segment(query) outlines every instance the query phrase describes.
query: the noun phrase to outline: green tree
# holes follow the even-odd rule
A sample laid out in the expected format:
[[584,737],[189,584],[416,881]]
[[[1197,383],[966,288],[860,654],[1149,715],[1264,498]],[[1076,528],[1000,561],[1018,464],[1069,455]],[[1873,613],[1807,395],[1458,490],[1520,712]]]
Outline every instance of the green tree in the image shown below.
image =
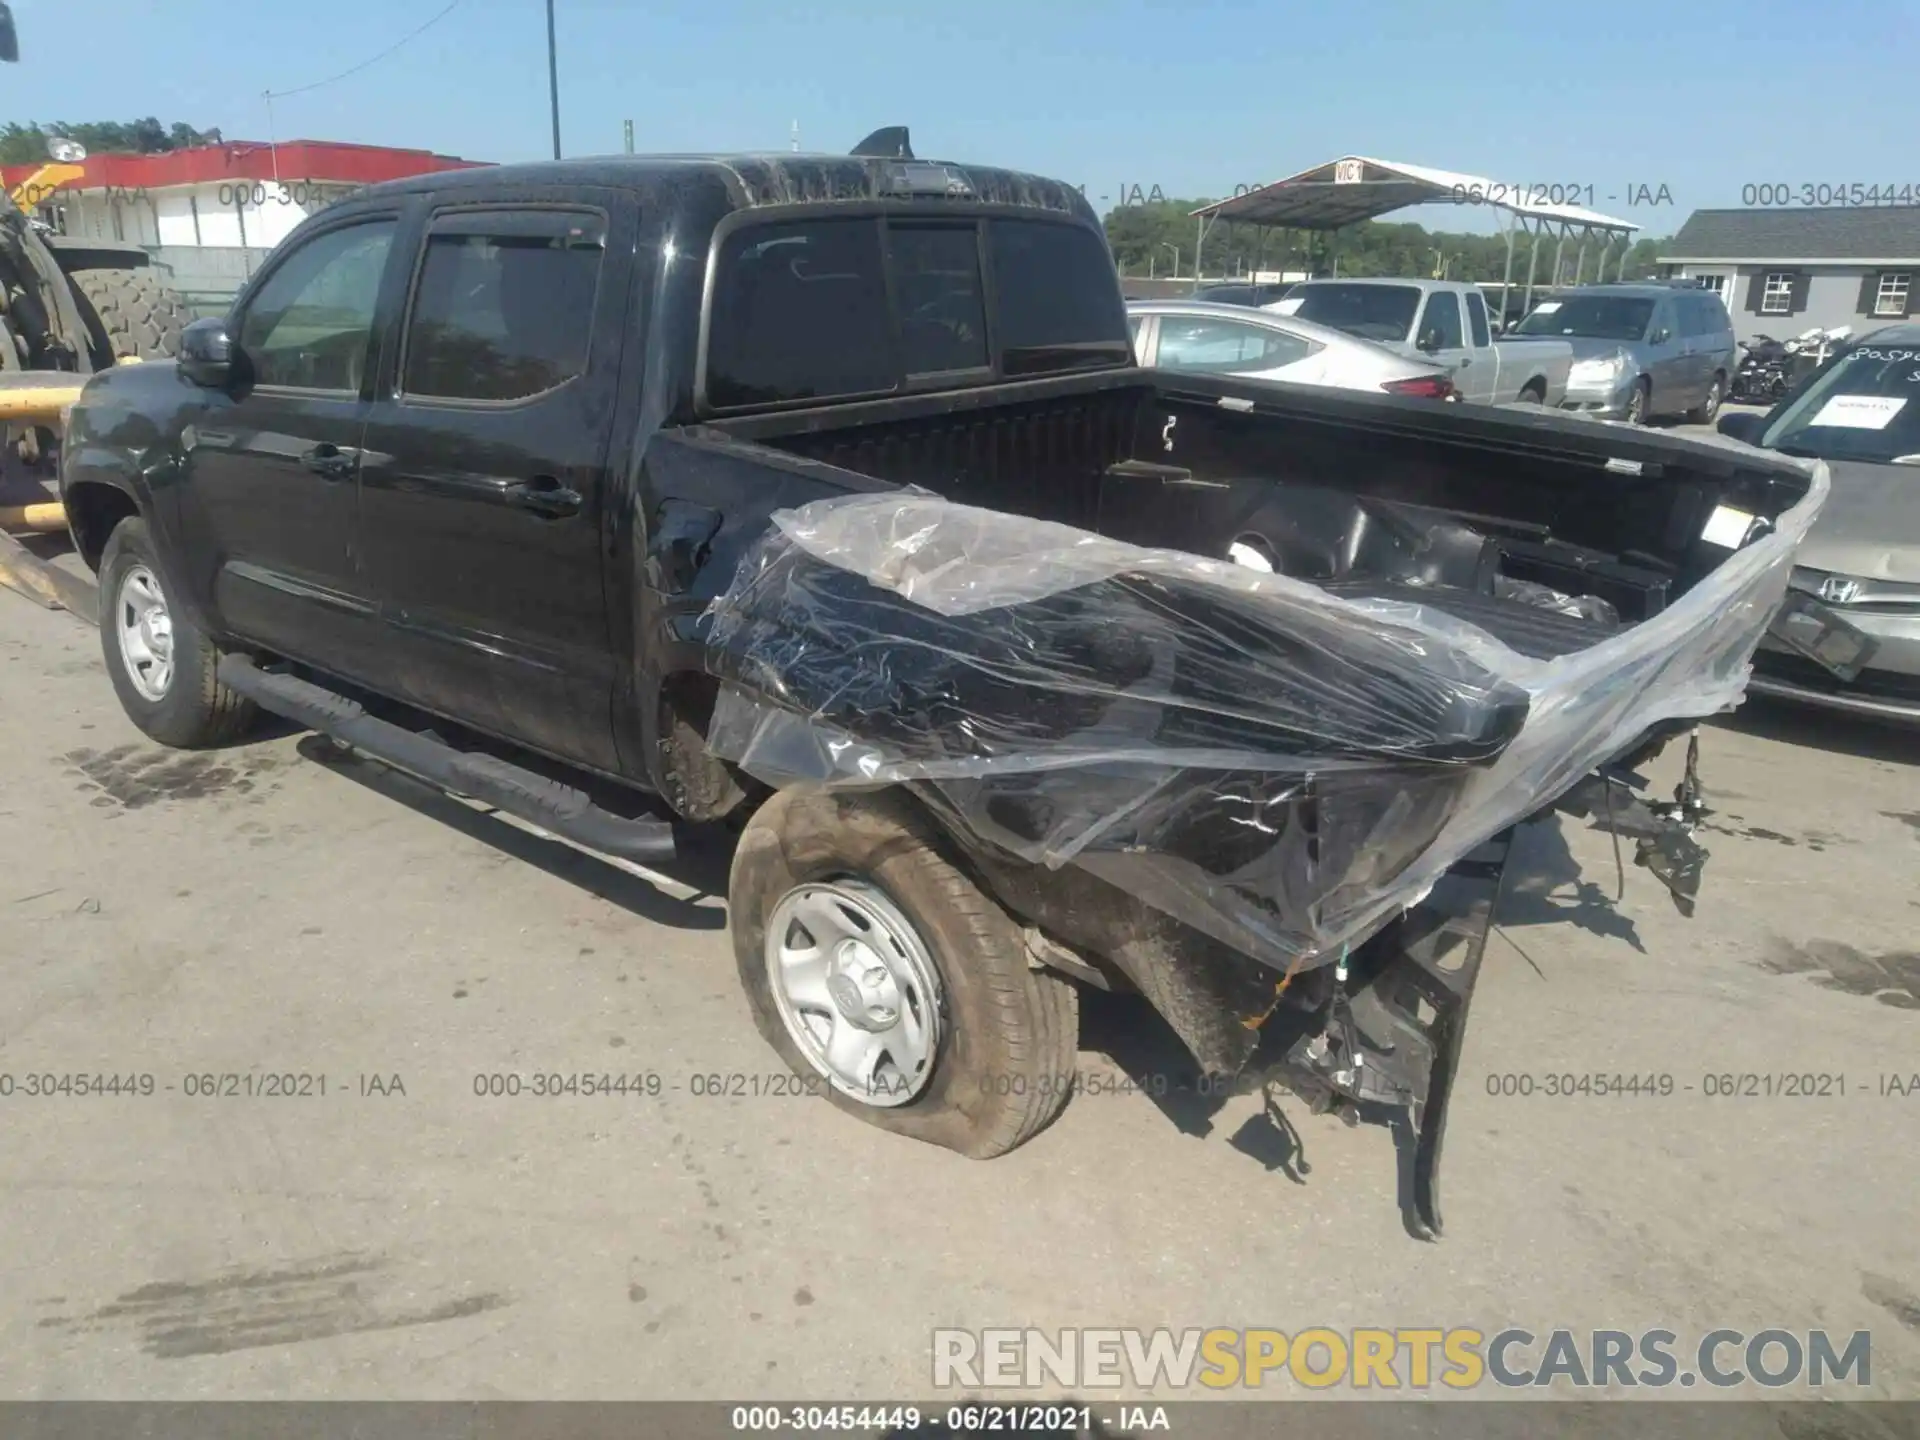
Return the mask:
[[221,143],[219,129],[199,130],[180,121],[167,126],[151,116],[128,122],[8,122],[0,127],[0,164],[37,164],[48,160],[47,140],[54,136],[70,138],[85,146],[90,154],[155,154],[193,146]]

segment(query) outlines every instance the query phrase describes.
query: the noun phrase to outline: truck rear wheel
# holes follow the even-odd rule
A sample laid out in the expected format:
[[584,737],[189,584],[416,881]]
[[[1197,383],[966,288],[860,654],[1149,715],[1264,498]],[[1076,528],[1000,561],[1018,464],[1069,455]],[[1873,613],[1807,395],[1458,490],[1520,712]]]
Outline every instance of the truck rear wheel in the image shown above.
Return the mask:
[[112,348],[114,359],[131,356],[146,360],[177,356],[182,328],[192,319],[184,299],[146,268],[78,270],[69,274],[75,288],[93,309]]
[[1069,1097],[1078,1044],[1078,997],[1071,981],[1030,966],[1023,936],[1016,922],[943,855],[937,829],[904,794],[783,790],[759,810],[743,832],[732,866],[729,908],[737,965],[758,1029],[791,1069],[841,1109],[879,1127],[984,1160],[1015,1149],[1056,1117]]
[[142,520],[128,517],[114,529],[105,546],[100,565],[100,629],[105,665],[124,710],[139,728],[156,741],[177,748],[200,748],[230,741],[244,732],[256,714],[253,704],[218,682],[216,671],[219,653],[208,637],[173,602],[160,575],[152,541]]

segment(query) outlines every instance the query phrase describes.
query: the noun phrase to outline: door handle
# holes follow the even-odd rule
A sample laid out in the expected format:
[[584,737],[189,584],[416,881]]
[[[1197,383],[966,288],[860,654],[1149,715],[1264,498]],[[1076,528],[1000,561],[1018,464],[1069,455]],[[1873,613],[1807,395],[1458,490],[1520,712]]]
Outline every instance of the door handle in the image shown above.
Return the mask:
[[342,480],[352,477],[359,459],[360,451],[350,447],[345,448],[322,442],[301,454],[300,461],[303,467],[327,480]]
[[578,492],[564,486],[552,476],[537,476],[507,486],[505,493],[510,503],[546,518],[562,518],[577,514],[581,507],[582,498]]
[[1473,359],[1470,357],[1463,357],[1459,363],[1461,368],[1465,368],[1470,367],[1473,363]]

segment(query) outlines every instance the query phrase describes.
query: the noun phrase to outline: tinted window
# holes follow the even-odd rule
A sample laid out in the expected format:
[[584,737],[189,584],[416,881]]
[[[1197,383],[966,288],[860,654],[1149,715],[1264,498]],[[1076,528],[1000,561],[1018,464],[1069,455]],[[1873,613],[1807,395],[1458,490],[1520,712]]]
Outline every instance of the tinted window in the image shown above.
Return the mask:
[[989,361],[976,227],[895,225],[888,230],[906,374],[917,375],[985,367]]
[[721,242],[709,330],[706,381],[708,403],[721,408],[813,398],[883,392],[895,388],[900,370],[894,359],[878,222],[871,218],[801,220],[744,227]]
[[[1768,428],[1760,442],[1766,446],[1825,459],[1890,462],[1897,457],[1920,456],[1920,346],[1863,344],[1834,356]],[[1912,472],[1913,487],[1920,488],[1920,468]]]
[[985,221],[994,299],[991,316],[984,314],[977,241],[980,223],[920,222],[903,218],[833,217],[750,225],[728,235],[719,248],[708,328],[706,399],[715,409],[881,393],[897,390],[908,378],[978,368],[994,362],[1009,376],[1132,363],[1131,333],[1103,237],[1077,224],[1001,219]]
[[1411,286],[1329,283],[1298,286],[1289,295],[1283,307],[1290,313],[1368,340],[1406,341],[1421,300],[1421,291]]
[[1420,328],[1419,345],[1426,349],[1440,349],[1459,348],[1464,344],[1458,296],[1448,292],[1436,292],[1429,297]]
[[1699,314],[1700,334],[1709,337],[1726,335],[1731,329],[1731,321],[1723,303],[1715,293],[1704,293],[1696,299]]
[[1464,298],[1474,347],[1486,347],[1490,342],[1490,333],[1487,308],[1483,297],[1476,291],[1469,291]]
[[1576,337],[1636,341],[1645,337],[1655,309],[1655,301],[1644,297],[1577,295],[1561,300],[1545,302],[1537,306],[1517,327],[1517,333],[1523,335]]
[[1102,235],[1078,225],[1051,222],[1001,219],[988,223],[995,290],[995,314],[1002,369],[1011,377],[1130,362],[1124,310],[1109,249]]
[[378,293],[395,228],[393,220],[380,220],[329,231],[300,245],[269,275],[241,318],[239,341],[257,384],[346,391],[360,390],[370,348]]
[[438,218],[429,233],[406,332],[402,390],[412,396],[508,401],[542,393],[584,372],[604,243],[604,225],[599,217],[579,212],[461,213]]
[[1313,349],[1306,341],[1279,330],[1234,321],[1162,315],[1156,365],[1170,369],[1203,370],[1226,373],[1242,373],[1270,370],[1305,358]]

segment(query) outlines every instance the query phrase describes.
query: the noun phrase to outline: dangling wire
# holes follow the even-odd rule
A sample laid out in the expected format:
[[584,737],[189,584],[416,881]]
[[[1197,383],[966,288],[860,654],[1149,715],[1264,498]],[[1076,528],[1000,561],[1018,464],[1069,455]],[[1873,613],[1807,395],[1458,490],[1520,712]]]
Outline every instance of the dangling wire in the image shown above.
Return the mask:
[[334,76],[302,86],[282,91],[265,91],[267,99],[282,98],[300,94],[329,85],[358,73],[390,55],[439,22],[465,1],[452,0],[445,7],[424,23],[372,57]]

